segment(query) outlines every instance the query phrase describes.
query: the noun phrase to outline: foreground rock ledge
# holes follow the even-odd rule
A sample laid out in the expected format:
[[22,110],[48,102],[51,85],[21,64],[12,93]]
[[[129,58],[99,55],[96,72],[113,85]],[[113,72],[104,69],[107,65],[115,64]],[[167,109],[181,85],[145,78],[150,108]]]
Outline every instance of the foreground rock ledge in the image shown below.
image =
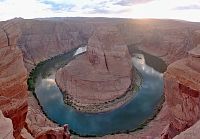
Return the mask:
[[133,75],[131,58],[128,51],[127,47],[123,41],[121,36],[117,32],[116,28],[110,27],[108,28],[101,28],[97,30],[89,40],[86,53],[76,58],[67,65],[57,71],[56,76],[56,80],[57,84],[64,93],[65,102],[69,103],[77,109],[81,111],[88,112],[101,112],[110,110],[116,108],[120,106],[126,102],[126,100],[122,99],[124,102],[116,101],[128,94],[127,92],[131,87],[133,80],[134,80]]
[[200,46],[199,46],[188,52],[188,58],[183,59],[176,62],[170,65],[167,70],[164,77],[165,81],[165,93],[167,105],[169,106],[170,113],[171,117],[170,116],[171,121],[168,129],[166,134],[165,132],[165,137],[171,138],[190,127],[198,121],[200,116],[200,79]]

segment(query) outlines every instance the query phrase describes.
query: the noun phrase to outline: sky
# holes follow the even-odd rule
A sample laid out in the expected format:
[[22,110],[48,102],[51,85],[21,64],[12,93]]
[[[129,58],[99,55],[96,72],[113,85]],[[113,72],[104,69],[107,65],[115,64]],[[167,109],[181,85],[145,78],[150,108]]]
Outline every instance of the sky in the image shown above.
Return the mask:
[[200,22],[200,0],[0,0],[0,21],[11,19],[17,17],[21,17],[27,19],[35,18],[54,17],[107,17],[128,18],[148,18],[171,19],[177,19],[198,22]]

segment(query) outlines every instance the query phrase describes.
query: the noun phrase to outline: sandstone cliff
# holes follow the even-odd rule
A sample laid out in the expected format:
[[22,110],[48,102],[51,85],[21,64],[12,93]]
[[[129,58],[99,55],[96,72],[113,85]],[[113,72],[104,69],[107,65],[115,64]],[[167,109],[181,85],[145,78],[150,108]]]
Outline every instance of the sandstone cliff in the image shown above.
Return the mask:
[[183,58],[187,56],[187,52],[197,46],[200,42],[200,34],[199,32],[200,28],[200,24],[196,23],[189,22],[183,21],[167,20],[145,19],[143,20],[128,20],[118,25],[119,30],[124,37],[127,44],[131,47],[136,47],[146,52],[162,58],[167,64],[173,63],[175,61]]
[[6,117],[8,117],[12,120],[14,129],[14,134],[15,138],[20,138],[20,132],[24,125],[27,111],[27,83],[26,85],[27,74],[26,70],[24,66],[22,53],[21,53],[20,49],[16,46],[17,42],[17,36],[18,32],[17,28],[15,33],[14,31],[13,33],[14,27],[9,28],[9,27],[8,23],[4,24],[0,27],[0,54],[1,58],[0,63],[0,108]]
[[39,62],[45,60],[58,54],[66,52],[83,44],[86,44],[88,35],[89,34],[86,33],[91,31],[84,32],[84,30],[88,28],[83,26],[85,25],[75,23],[73,24],[61,22],[49,21],[27,20],[28,21],[24,21],[20,22],[21,26],[22,35],[21,35],[19,40],[18,41],[18,45],[19,47],[22,51],[24,55],[24,60],[27,68],[29,68],[29,66],[33,66]]
[[[28,58],[26,58],[23,49],[20,44],[21,39],[24,33],[23,27],[29,26],[29,23],[26,24],[23,19],[15,19],[4,22],[1,22],[0,31],[0,54],[1,58],[0,63],[0,108],[5,116],[10,118],[12,120],[14,131],[14,138],[20,138],[20,133],[25,124],[26,115],[28,110],[27,97],[27,71],[24,65],[24,61],[27,68],[30,70],[28,65],[26,62]],[[59,126],[49,126],[50,128],[40,129],[41,133],[44,133],[39,135],[44,138],[43,134],[47,131],[49,136],[54,136],[63,133],[63,128],[58,128],[54,130],[54,128]],[[48,57],[52,53],[47,53],[46,60]],[[41,60],[42,53],[39,57],[39,55],[36,56]],[[35,113],[32,113],[32,117],[36,116]],[[34,64],[34,58],[30,63]],[[21,49],[24,53],[22,55]],[[22,43],[26,43],[26,39],[25,41]],[[57,51],[54,55],[57,55]],[[28,55],[30,53],[25,53]],[[45,127],[45,124],[42,125]],[[28,31],[28,29],[25,30]]]
[[200,95],[199,97],[200,89],[200,71],[199,67],[200,63],[200,47],[197,47],[190,51],[189,52],[189,57],[185,59],[176,62],[170,65],[167,70],[164,77],[165,83],[165,93],[167,105],[169,107],[170,117],[171,118],[170,125],[167,132],[170,130],[173,131],[166,134],[165,136],[168,136],[168,138],[172,138],[175,135],[188,128],[198,121],[200,117]]

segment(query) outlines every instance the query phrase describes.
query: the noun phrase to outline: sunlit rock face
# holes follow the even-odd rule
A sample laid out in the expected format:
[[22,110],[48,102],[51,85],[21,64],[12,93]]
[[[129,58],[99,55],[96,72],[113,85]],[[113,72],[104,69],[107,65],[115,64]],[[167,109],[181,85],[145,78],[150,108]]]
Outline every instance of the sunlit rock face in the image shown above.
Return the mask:
[[190,51],[189,52],[189,58],[184,59],[176,62],[170,65],[166,71],[164,81],[165,79],[165,93],[167,104],[169,108],[171,116],[171,127],[175,129],[174,131],[180,132],[186,129],[191,126],[196,122],[199,120],[200,116],[200,75],[199,67],[200,63],[200,47],[197,47]]
[[199,32],[200,27],[199,23],[194,23],[182,21],[170,20],[145,19],[141,20],[129,20],[119,25],[120,32],[124,37],[127,44],[132,44],[132,46],[139,48],[139,49],[156,56],[161,58],[168,64],[170,64],[177,60],[179,60],[186,57],[188,51],[196,47],[200,42],[200,30]]
[[132,78],[132,67],[131,58],[129,54],[128,50],[125,44],[122,39],[122,38],[114,27],[108,27],[106,28],[102,27],[97,30],[89,40],[86,54],[82,55],[78,57],[63,68],[58,71],[56,75],[56,81],[58,85],[65,94],[65,99],[70,98],[75,107],[78,105],[78,107],[86,106],[91,107],[96,105],[100,105],[102,103],[108,103],[113,100],[123,95],[127,90],[131,84]]

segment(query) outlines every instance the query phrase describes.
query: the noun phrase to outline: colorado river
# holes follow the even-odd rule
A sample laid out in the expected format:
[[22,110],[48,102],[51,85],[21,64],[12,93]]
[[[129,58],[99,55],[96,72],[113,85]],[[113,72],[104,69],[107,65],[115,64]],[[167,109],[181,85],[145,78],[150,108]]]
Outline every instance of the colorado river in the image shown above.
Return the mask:
[[[35,93],[38,99],[41,106],[48,117],[59,124],[68,124],[70,129],[80,135],[85,136],[87,135],[100,136],[122,132],[131,131],[139,127],[142,123],[155,114],[155,110],[158,105],[159,104],[163,94],[163,75],[157,71],[145,64],[145,60],[142,54],[138,55],[137,53],[132,59],[134,65],[142,76],[142,83],[136,94],[131,101],[117,109],[104,113],[90,114],[77,111],[73,108],[64,104],[63,96],[55,82],[55,73],[58,68],[61,67],[72,59],[73,55],[77,52],[73,51],[60,56],[57,60],[48,60],[48,62],[44,62],[41,67],[38,71],[37,79],[35,89]],[[80,54],[80,52],[77,53]]]

